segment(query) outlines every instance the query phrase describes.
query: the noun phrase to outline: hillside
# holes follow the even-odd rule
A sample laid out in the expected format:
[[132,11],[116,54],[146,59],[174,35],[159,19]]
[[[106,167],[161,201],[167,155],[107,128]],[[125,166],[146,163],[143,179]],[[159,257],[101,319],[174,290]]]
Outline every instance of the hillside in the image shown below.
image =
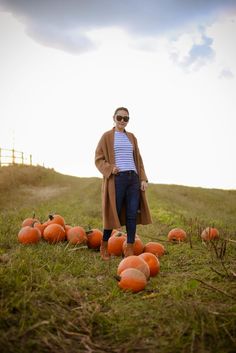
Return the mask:
[[[17,236],[23,219],[35,215],[43,223],[51,212],[63,215],[67,224],[102,229],[101,208],[101,178],[80,178],[60,174],[51,169],[40,167],[13,166],[0,168],[0,286],[1,290],[0,305],[0,350],[4,353],[52,352],[63,353],[93,352],[130,353],[136,352],[185,353],[191,352],[202,353],[234,353],[236,348],[236,274],[236,190],[207,189],[173,185],[150,184],[147,193],[153,220],[153,224],[146,226],[138,226],[137,232],[144,243],[157,240],[165,246],[166,254],[160,258],[161,270],[158,276],[150,280],[145,290],[136,294],[120,291],[114,277],[121,258],[113,258],[107,262],[101,261],[98,251],[93,251],[83,246],[73,246],[65,242],[51,245],[43,241],[36,245],[25,246],[18,243]],[[168,231],[175,227],[183,227],[188,235],[188,242],[173,245],[167,241]],[[215,226],[219,229],[221,237],[218,242],[206,244],[201,241],[200,235],[205,226]]]
[[[47,169],[42,167],[20,166],[4,167],[0,168],[0,207],[8,209],[20,203],[22,208],[34,199],[33,207],[52,198],[59,198],[68,195],[68,202],[76,202],[76,197],[80,204],[81,208],[100,217],[101,201],[100,193],[101,185],[101,178],[82,178],[65,175],[56,172],[52,169]],[[230,190],[210,189],[173,185],[150,184],[147,193],[150,207],[152,211],[152,215],[154,222],[162,223],[171,226],[183,225],[190,220],[220,227],[227,224],[227,230],[236,231],[236,219],[235,215],[236,205],[236,190]],[[90,207],[88,210],[88,203]]]

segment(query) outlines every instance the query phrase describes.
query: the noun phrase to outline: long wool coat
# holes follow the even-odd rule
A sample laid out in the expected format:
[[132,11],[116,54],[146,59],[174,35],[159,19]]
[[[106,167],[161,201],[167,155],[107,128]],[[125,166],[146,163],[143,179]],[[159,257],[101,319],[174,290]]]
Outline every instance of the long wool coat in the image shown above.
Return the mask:
[[[95,164],[98,169],[103,175],[102,192],[102,202],[103,224],[104,229],[113,229],[118,228],[123,225],[125,225],[125,205],[123,205],[120,221],[117,213],[116,206],[115,185],[114,180],[115,176],[111,173],[115,165],[114,144],[114,137],[115,127],[103,134],[97,146],[95,154]],[[147,179],[141,155],[140,156],[137,140],[135,136],[132,133],[125,131],[133,146],[135,164],[140,180],[140,182]],[[152,223],[149,209],[146,197],[145,192],[140,190],[140,205],[136,222],[138,224],[147,224]]]

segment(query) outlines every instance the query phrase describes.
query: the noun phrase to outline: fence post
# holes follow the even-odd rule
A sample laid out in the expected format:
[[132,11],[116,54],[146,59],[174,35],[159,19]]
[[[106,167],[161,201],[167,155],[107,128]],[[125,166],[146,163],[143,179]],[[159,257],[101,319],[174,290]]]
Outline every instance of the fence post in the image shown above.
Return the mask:
[[12,163],[14,166],[15,162],[15,153],[13,152],[15,152],[13,148],[12,150]]
[[11,165],[20,164],[24,165],[24,163],[30,164],[31,166],[33,165],[32,154],[28,155],[28,157],[25,157],[25,153],[23,152],[17,151],[13,148],[14,149],[5,149],[0,147],[0,167],[6,165]]

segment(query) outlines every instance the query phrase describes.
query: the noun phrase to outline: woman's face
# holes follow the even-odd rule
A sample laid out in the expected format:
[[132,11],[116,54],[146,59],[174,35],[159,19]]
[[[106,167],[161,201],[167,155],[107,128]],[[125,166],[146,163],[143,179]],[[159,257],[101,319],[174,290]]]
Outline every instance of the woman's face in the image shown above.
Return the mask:
[[113,118],[117,128],[120,130],[124,130],[128,123],[129,119],[129,113],[128,115],[127,111],[123,110],[118,110]]

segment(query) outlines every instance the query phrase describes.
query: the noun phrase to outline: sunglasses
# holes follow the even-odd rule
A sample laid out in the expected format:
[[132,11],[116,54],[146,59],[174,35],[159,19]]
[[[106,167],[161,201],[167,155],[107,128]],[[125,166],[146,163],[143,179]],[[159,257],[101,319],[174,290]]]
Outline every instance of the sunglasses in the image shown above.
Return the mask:
[[129,120],[129,116],[125,116],[117,115],[116,118],[117,121],[120,122],[123,120],[124,122],[128,122]]

